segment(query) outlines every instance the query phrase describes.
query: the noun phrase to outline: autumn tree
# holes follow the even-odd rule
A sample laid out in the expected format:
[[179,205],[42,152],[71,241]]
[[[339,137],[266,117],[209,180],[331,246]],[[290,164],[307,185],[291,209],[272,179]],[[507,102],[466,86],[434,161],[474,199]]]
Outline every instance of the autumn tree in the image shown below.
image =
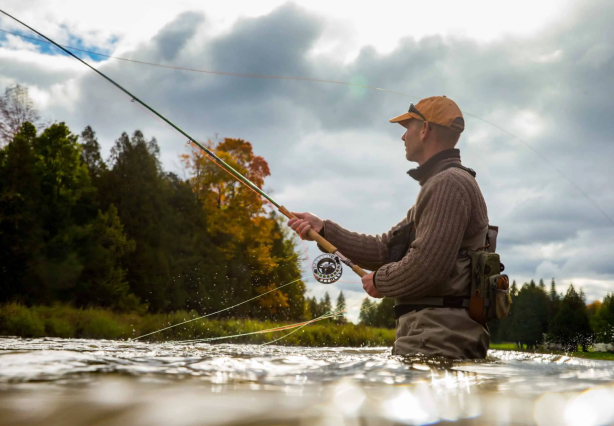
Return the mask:
[[[214,162],[200,149],[194,148],[190,154],[183,157],[185,165],[192,175],[190,183],[201,204],[207,220],[207,229],[213,243],[224,256],[225,271],[216,278],[217,285],[224,289],[218,296],[221,303],[228,305],[259,295],[264,295],[255,302],[258,312],[271,318],[287,317],[290,311],[296,312],[291,316],[302,315],[304,310],[303,298],[296,295],[290,297],[289,291],[304,292],[304,284],[300,283],[293,289],[277,289],[280,284],[300,278],[299,258],[294,254],[294,246],[289,236],[282,232],[277,219],[266,210],[263,199],[259,194],[245,186]],[[269,167],[263,157],[255,155],[251,143],[241,139],[227,138],[215,145],[209,140],[208,146],[216,155],[252,182],[259,188],[263,187],[265,178],[270,175]],[[254,313],[254,304],[247,304],[236,308],[236,315],[247,316]]]

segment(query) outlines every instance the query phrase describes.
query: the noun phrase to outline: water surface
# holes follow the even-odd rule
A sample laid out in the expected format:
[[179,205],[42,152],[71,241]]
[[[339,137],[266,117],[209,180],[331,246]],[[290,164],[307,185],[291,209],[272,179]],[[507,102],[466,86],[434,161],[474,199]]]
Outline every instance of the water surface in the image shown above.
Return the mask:
[[27,425],[201,425],[337,425],[450,424],[476,424],[603,425],[614,424],[614,362],[587,360],[555,355],[540,355],[491,350],[485,362],[453,362],[436,359],[403,358],[390,355],[390,348],[316,348],[250,345],[159,343],[49,338],[43,339],[0,338],[0,424]]

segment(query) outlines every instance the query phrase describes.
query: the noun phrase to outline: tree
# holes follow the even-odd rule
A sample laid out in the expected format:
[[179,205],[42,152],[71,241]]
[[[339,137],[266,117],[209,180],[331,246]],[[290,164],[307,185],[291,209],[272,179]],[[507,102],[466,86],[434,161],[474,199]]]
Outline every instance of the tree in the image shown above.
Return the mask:
[[83,141],[81,146],[82,150],[82,160],[88,169],[90,177],[93,182],[97,182],[101,179],[103,174],[108,170],[106,164],[103,160],[100,151],[100,145],[91,126],[87,126],[80,135]]
[[373,326],[375,323],[375,310],[376,304],[367,297],[365,297],[361,304],[359,316],[360,323],[369,326]]
[[594,330],[596,342],[605,343],[614,343],[614,293],[608,293],[604,298],[602,303],[600,303],[594,315],[590,320],[593,331]]
[[36,129],[32,124],[26,123],[15,137],[4,149],[0,150],[0,280],[0,301],[13,300],[17,298],[25,299],[30,268],[37,254],[43,251],[45,232],[41,219],[41,189],[40,174],[38,168],[38,157],[33,145],[33,141],[36,137]]
[[548,331],[548,322],[549,310],[548,297],[545,290],[545,286],[537,285],[532,279],[530,283],[525,283],[516,296],[513,301],[513,315],[512,324],[514,341],[522,345],[526,345],[531,348],[534,348],[543,341],[544,334]]
[[346,323],[347,321],[346,314],[345,309],[346,311],[346,301],[342,291],[340,291],[339,295],[336,302],[335,311],[339,313],[338,314],[335,321],[340,324]]
[[[257,312],[273,317],[286,314],[279,312],[293,309],[297,312],[302,311],[303,303],[296,303],[292,309],[286,293],[276,289],[276,283],[271,281],[284,261],[294,262],[294,266],[289,266],[284,273],[284,277],[296,279],[300,277],[296,256],[290,256],[291,245],[284,246],[283,240],[289,238],[280,232],[281,228],[274,216],[267,214],[262,197],[257,193],[246,187],[212,161],[200,149],[194,149],[190,155],[183,156],[184,162],[193,176],[190,180],[193,189],[201,203],[207,219],[207,230],[216,248],[223,254],[226,267],[223,277],[225,292],[218,298],[226,305],[250,298],[270,291],[258,304]],[[245,140],[226,138],[214,147],[212,141],[208,142],[209,149],[261,189],[265,178],[270,175],[268,165],[262,157],[254,155],[252,145]],[[248,316],[254,312],[253,305],[248,304],[237,309],[239,316]],[[279,255],[275,255],[276,241],[278,242],[277,251]]]
[[23,125],[27,122],[31,123],[35,127],[40,125],[40,117],[28,92],[28,88],[18,84],[6,88],[4,94],[0,99],[0,147],[9,143],[20,130]]
[[577,293],[572,283],[567,291],[561,303],[560,308],[553,320],[550,327],[551,340],[562,345],[567,351],[576,351],[580,344],[585,352],[592,339],[592,331],[587,313],[585,301],[581,294]]
[[121,263],[125,252],[130,250],[131,244],[125,236],[115,210],[104,213],[98,211],[90,196],[95,190],[90,181],[87,168],[82,161],[80,144],[64,123],[54,124],[37,136],[35,126],[25,122],[20,131],[0,154],[0,237],[3,251],[0,261],[0,273],[2,277],[2,300],[19,299],[28,303],[50,303],[54,301],[74,302],[82,306],[91,304],[126,309],[138,308],[138,300],[128,292]]

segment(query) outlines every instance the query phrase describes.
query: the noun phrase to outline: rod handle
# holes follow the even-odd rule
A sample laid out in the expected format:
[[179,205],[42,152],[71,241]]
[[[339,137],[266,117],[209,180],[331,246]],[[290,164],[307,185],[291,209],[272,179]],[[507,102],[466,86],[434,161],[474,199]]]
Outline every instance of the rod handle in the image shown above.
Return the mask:
[[[310,229],[307,234],[309,238],[315,241],[325,250],[329,253],[343,256],[334,245],[333,245],[318,233],[311,229]],[[357,265],[352,263],[351,268],[358,276],[362,277],[368,274],[368,273]],[[297,218],[293,213],[288,210],[283,206],[279,206],[278,210],[288,218]]]

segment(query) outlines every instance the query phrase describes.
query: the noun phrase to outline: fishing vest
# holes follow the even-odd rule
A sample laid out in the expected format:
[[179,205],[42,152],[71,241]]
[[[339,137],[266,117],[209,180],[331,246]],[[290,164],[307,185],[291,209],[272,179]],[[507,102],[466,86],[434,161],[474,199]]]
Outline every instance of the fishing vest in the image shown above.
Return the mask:
[[[503,269],[495,252],[498,227],[489,225],[473,236],[463,239],[457,257],[455,265],[449,277],[430,295],[420,298],[412,298],[400,297],[395,299],[395,317],[398,318],[406,313],[418,311],[426,308],[441,307],[468,309],[472,318],[481,323],[485,323],[492,319],[500,319],[508,315],[510,301],[509,292],[509,281],[506,275],[500,275]],[[388,263],[400,261],[411,249],[411,245],[415,239],[414,209],[408,218],[408,223],[393,232],[388,244]],[[475,178],[476,174],[472,169],[454,163],[443,168],[440,172],[452,167],[459,168],[469,173]]]

